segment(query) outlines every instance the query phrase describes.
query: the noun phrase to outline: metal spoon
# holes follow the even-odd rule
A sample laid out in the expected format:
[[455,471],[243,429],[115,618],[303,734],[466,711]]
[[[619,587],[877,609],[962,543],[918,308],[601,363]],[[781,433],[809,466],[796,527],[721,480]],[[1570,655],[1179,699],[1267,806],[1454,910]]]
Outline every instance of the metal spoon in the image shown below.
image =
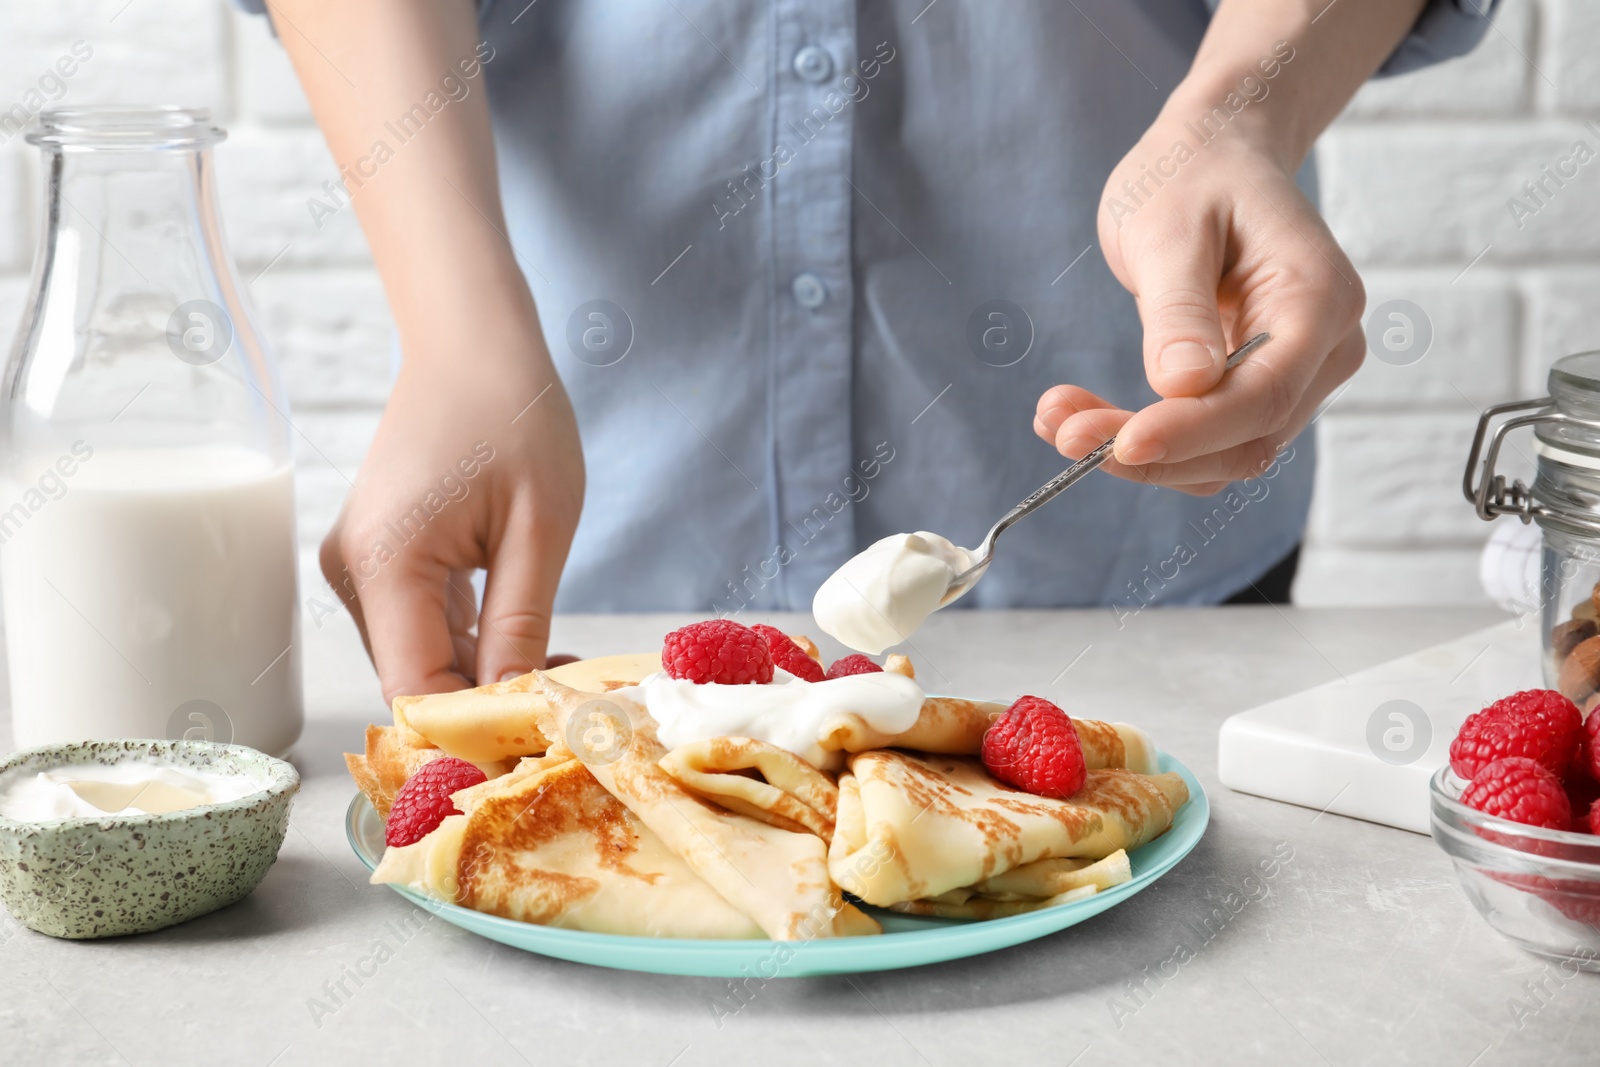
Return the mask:
[[[1038,509],[1102,464],[1111,456],[1117,438],[1113,436],[1029,495],[996,522],[976,550],[967,550],[972,562],[968,568],[955,576],[940,603],[941,608],[960,598],[979,581],[993,560],[995,543],[999,535],[1021,519]],[[1269,333],[1260,333],[1251,338],[1227,357],[1225,368],[1230,370],[1271,338]]]

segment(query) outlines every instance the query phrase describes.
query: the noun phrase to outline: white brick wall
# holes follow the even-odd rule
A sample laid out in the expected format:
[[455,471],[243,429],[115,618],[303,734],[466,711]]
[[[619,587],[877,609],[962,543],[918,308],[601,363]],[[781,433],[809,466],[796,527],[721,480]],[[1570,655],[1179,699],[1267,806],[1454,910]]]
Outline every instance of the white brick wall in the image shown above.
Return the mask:
[[[1600,285],[1600,159],[1589,162],[1519,228],[1506,202],[1581,139],[1600,150],[1600,136],[1583,124],[1600,117],[1600,62],[1592,46],[1600,33],[1600,7],[1591,0],[1506,0],[1483,45],[1463,60],[1367,86],[1320,144],[1325,213],[1368,282],[1369,310],[1390,299],[1408,299],[1425,310],[1435,330],[1432,348],[1419,363],[1395,367],[1372,358],[1316,425],[1323,453],[1296,599],[1308,603],[1478,602],[1477,552],[1490,529],[1474,518],[1457,489],[1478,409],[1495,402],[1544,394],[1547,365],[1560,355],[1600,346],[1595,296]],[[1507,469],[1525,474],[1525,456],[1512,455]]]
[[[1434,326],[1433,347],[1421,362],[1402,368],[1372,360],[1317,425],[1324,456],[1297,595],[1305,603],[1459,602],[1477,600],[1476,554],[1489,529],[1474,519],[1455,489],[1477,407],[1542,390],[1544,369],[1558,355],[1600,344],[1600,159],[1588,165],[1519,229],[1505,202],[1581,137],[1600,145],[1583,123],[1600,117],[1600,7],[1591,0],[1505,0],[1495,28],[1477,52],[1461,62],[1366,87],[1321,145],[1326,211],[1368,282],[1369,306],[1402,298],[1422,306]],[[386,391],[391,325],[353,212],[343,212],[317,231],[304,203],[335,172],[283,53],[262,20],[239,15],[218,0],[57,0],[0,9],[0,109],[18,100],[75,41],[87,41],[95,53],[67,83],[64,104],[161,100],[210,105],[232,135],[218,155],[219,184],[229,237],[288,382],[300,432],[298,483],[303,543],[309,551],[332,520],[367,445]],[[16,137],[0,147],[0,329],[9,330],[20,310],[37,209],[33,150]]]

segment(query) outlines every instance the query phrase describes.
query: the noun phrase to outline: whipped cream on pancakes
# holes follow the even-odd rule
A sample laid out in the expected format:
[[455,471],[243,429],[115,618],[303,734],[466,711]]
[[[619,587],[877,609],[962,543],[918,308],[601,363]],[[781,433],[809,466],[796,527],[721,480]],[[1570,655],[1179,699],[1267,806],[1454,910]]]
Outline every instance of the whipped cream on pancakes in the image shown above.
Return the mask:
[[813,615],[822,630],[851,649],[874,655],[907,639],[940,605],[953,580],[972,565],[971,553],[939,535],[922,531],[894,535],[881,539],[845,563],[821,585],[813,601]]
[[823,749],[818,742],[823,724],[833,715],[854,713],[880,733],[901,733],[917,722],[925,694],[915,680],[893,672],[869,673],[810,683],[779,669],[769,684],[724,685],[675,679],[664,672],[652,674],[636,685],[620,688],[608,695],[628,699],[646,708],[658,725],[658,738],[667,749],[719,737],[748,737],[766,742],[796,754],[820,770],[838,763],[838,754]]

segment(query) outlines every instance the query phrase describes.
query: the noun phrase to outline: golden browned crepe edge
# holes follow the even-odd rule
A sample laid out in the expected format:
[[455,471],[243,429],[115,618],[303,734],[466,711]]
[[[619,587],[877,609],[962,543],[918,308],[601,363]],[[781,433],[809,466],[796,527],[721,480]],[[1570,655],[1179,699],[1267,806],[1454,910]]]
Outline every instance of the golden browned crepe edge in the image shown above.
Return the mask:
[[[486,766],[545,752],[554,741],[538,727],[539,712],[544,708],[544,698],[534,671],[497,682],[441,693],[396,696],[391,703],[391,713],[396,724],[413,730],[447,753]],[[638,683],[646,675],[662,669],[658,652],[642,652],[593,657],[552,668],[553,677],[589,691],[608,692]],[[473,705],[475,715],[467,717],[470,721],[480,716],[495,729],[478,733],[467,743],[456,708]]]
[[367,727],[365,734],[365,750],[363,754],[344,753],[345,762],[358,787],[368,799],[380,816],[386,819],[395,795],[407,779],[425,764],[444,755],[443,750],[434,747],[418,734],[402,725],[380,726],[374,724]]
[[[549,925],[563,914],[600,890],[602,884],[593,878],[518,864],[509,868],[500,857],[521,852],[519,836],[548,825],[548,817],[531,809],[545,801],[555,801],[565,819],[575,807],[566,795],[588,788],[592,779],[581,765],[569,762],[547,767],[523,766],[504,777],[516,781],[507,788],[496,782],[482,784],[493,787],[469,801],[454,878],[454,903],[483,913],[540,925]],[[591,823],[618,821],[611,808],[585,804],[576,806]],[[586,825],[582,829],[594,837],[597,850],[605,848],[603,835],[611,832],[596,825]]]
[[1098,891],[1091,884],[1062,892],[1055,896],[1041,900],[998,900],[976,895],[961,904],[934,900],[916,900],[889,905],[889,910],[904,914],[945,919],[984,921],[1029,913],[1093,896]]
[[[753,939],[763,936],[760,928],[721,898],[628,809],[600,785],[583,763],[572,759],[554,762],[539,757],[527,759],[501,778],[456,792],[451,797],[465,813],[449,816],[433,832],[414,845],[386,849],[372,882],[403,884],[441,900],[514,921],[576,930],[667,938]],[[621,890],[623,898],[606,895]]]
[[[845,900],[829,877],[826,845],[817,841],[822,850],[815,865],[819,881],[808,881],[811,858],[803,855],[785,860],[780,878],[790,880],[792,893],[777,907],[751,877],[765,880],[780,869],[743,870],[729,852],[744,846],[740,854],[748,863],[751,850],[808,849],[799,843],[815,839],[814,835],[796,834],[717,808],[683,789],[658,763],[667,751],[656,735],[656,724],[646,708],[630,700],[611,697],[614,710],[627,717],[631,738],[621,755],[610,762],[589,764],[597,780],[669,845],[724,899],[755,921],[773,940],[796,940],[881,933],[881,925]],[[552,736],[563,736],[570,716],[600,695],[577,691],[541,673],[547,701],[545,731]]]
[[[449,754],[444,750],[430,744],[419,734],[402,724],[383,726],[372,724],[367,727],[364,754],[344,753],[345,764],[355,783],[381,817],[385,819],[401,786],[425,764]],[[517,759],[488,762],[471,761],[492,781],[516,767]]]
[[[851,773],[841,778],[836,830],[829,857],[831,875],[838,886],[879,907],[938,896],[952,889],[971,886],[1028,863],[1057,856],[1100,857],[1141,846],[1170,829],[1176,811],[1188,798],[1187,786],[1176,773],[1148,776],[1118,768],[1089,771],[1084,787],[1066,801],[1035,796],[996,781],[979,762],[968,757],[923,754],[883,748],[851,756]],[[870,787],[878,801],[864,800]]]
[[489,778],[485,782],[457,791],[451,795],[452,802],[460,813],[469,814],[480,804],[518,788],[527,780],[571,761],[573,757],[569,753],[522,758],[504,774]]
[[972,887],[978,894],[995,899],[1044,899],[1087,885],[1103,891],[1132,878],[1131,866],[1126,849],[1119,849],[1105,857],[1095,860],[1077,857],[1047,858],[1023,865],[983,881]]
[[947,697],[925,697],[915,723],[901,733],[885,733],[874,728],[858,713],[841,711],[826,718],[819,728],[818,744],[825,750],[855,753],[891,747],[904,748],[939,754],[970,755],[980,752],[984,732],[1006,706],[994,703]]
[[733,811],[792,832],[809,832],[831,842],[839,790],[828,777],[795,754],[762,740],[742,737],[719,737],[669,750],[658,764],[688,792]]
[[[856,753],[885,748],[901,748],[933,754],[975,756],[981,753],[984,734],[1009,705],[952,697],[925,696],[916,722],[902,733],[884,733],[873,728],[861,715],[848,711],[828,717],[819,729],[819,745],[826,750]],[[1089,770],[1124,768],[1147,774],[1157,773],[1153,747],[1140,729],[1125,724],[1073,717],[1072,721]]]

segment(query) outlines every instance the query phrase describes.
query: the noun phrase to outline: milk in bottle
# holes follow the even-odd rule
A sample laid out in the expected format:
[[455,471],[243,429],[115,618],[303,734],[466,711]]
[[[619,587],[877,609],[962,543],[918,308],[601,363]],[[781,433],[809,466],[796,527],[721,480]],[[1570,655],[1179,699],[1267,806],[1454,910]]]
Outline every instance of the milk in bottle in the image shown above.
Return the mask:
[[212,190],[211,147],[224,136],[203,110],[80,108],[45,112],[27,138],[43,150],[46,205],[30,300],[6,369],[0,428],[0,573],[15,744],[22,746],[111,737],[197,738],[238,743],[281,754],[295,742],[302,724],[293,491],[287,402],[225,248]]

